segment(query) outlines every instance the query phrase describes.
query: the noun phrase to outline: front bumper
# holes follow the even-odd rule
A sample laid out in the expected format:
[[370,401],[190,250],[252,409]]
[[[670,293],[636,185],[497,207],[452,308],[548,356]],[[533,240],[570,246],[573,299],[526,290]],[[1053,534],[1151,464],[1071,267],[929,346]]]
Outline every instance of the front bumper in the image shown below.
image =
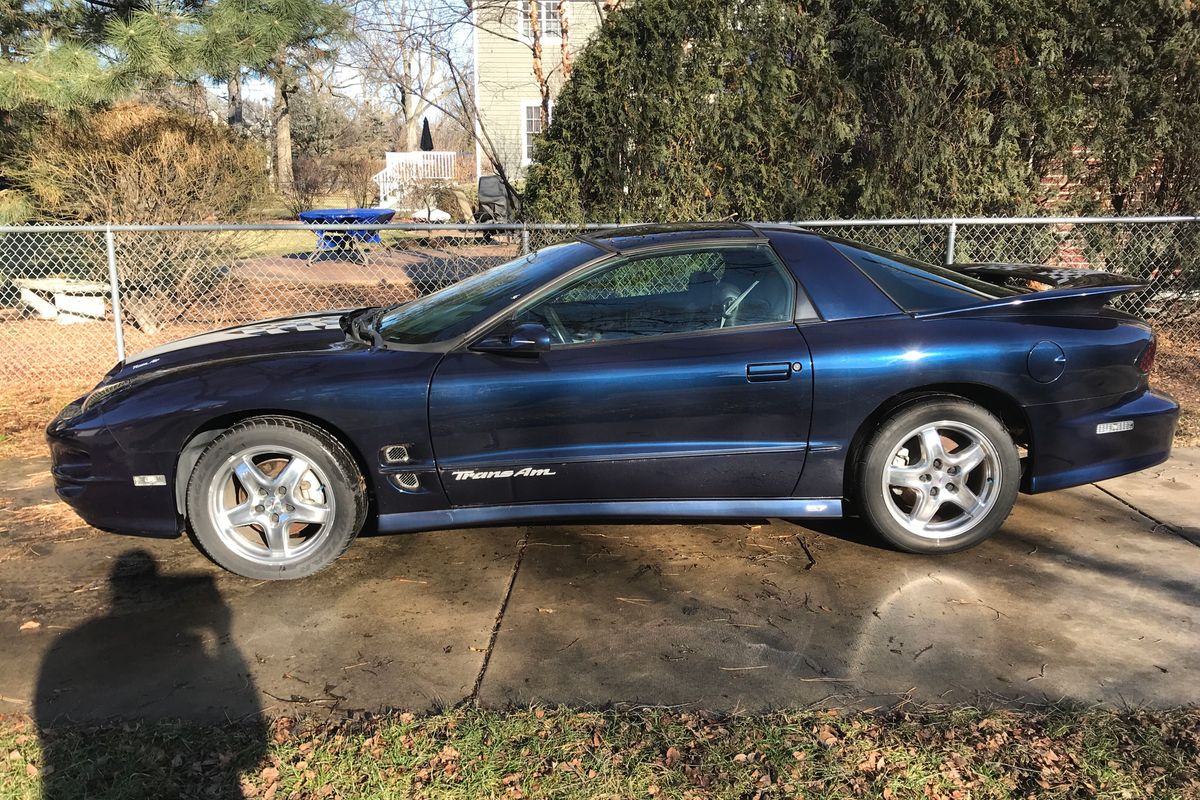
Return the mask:
[[[64,409],[49,425],[46,432],[52,460],[51,471],[57,495],[91,526],[111,532],[164,538],[177,537],[183,527],[175,505],[172,468],[168,470],[146,458],[135,458],[122,449],[105,425],[101,413],[81,412],[79,400]],[[165,486],[134,487],[133,475],[162,474],[167,482]]]
[[[1169,458],[1180,407],[1169,396],[1145,389],[1114,401],[1110,398],[1031,406],[1026,408],[1032,430],[1032,461],[1023,479],[1022,490],[1031,493],[1051,491],[1107,479],[1149,468]],[[1132,423],[1130,429],[1097,434],[1098,425],[1118,423],[1122,426]]]

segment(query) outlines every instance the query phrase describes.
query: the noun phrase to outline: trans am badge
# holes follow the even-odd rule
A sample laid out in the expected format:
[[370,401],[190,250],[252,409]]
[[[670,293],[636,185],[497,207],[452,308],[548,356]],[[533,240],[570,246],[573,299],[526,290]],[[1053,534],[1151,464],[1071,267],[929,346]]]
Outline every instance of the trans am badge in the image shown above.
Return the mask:
[[501,478],[536,477],[554,476],[556,472],[550,469],[525,467],[517,470],[510,469],[489,471],[457,470],[452,473],[455,480],[471,480]]

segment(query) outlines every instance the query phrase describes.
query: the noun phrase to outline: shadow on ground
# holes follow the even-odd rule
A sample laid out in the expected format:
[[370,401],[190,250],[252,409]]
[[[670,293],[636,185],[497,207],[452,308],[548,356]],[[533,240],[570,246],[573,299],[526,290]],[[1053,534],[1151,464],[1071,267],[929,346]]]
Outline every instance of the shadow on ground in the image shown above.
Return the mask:
[[[58,635],[43,657],[34,695],[33,715],[42,738],[43,796],[48,799],[76,796],[84,787],[91,796],[119,794],[137,780],[141,760],[156,757],[134,728],[112,753],[88,760],[79,759],[75,739],[81,734],[67,725],[75,720],[105,718],[218,717],[235,724],[242,734],[241,747],[218,758],[220,768],[203,783],[208,797],[243,797],[234,775],[260,762],[267,749],[265,726],[260,718],[260,695],[248,665],[232,638],[231,613],[209,572],[162,576],[153,557],[143,549],[125,551],[113,560],[108,582],[109,609]],[[194,765],[189,764],[179,772],[186,774]]]

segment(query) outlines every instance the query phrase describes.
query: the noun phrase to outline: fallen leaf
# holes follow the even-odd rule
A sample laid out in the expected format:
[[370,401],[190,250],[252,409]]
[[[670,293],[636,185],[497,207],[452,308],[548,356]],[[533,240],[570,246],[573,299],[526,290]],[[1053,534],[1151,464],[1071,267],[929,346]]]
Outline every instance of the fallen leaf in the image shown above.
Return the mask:
[[666,765],[671,768],[681,760],[681,754],[678,748],[674,746],[671,746],[667,748],[665,756]]
[[20,631],[24,631],[35,630],[41,627],[41,623],[33,620],[29,620],[21,624],[19,628]]
[[26,772],[27,776],[32,777],[37,777],[39,771],[37,767],[30,763],[26,763]]
[[279,770],[274,767],[265,767],[261,773],[261,777],[265,785],[270,785],[278,782],[279,778]]

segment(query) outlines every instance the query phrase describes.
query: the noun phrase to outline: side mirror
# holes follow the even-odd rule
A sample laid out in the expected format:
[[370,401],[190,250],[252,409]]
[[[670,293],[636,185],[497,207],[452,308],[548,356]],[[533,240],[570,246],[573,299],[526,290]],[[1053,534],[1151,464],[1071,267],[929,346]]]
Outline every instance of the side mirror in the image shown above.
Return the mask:
[[533,355],[550,350],[551,338],[549,331],[542,325],[537,323],[522,323],[507,333],[491,334],[472,345],[471,350],[483,352],[510,355]]

